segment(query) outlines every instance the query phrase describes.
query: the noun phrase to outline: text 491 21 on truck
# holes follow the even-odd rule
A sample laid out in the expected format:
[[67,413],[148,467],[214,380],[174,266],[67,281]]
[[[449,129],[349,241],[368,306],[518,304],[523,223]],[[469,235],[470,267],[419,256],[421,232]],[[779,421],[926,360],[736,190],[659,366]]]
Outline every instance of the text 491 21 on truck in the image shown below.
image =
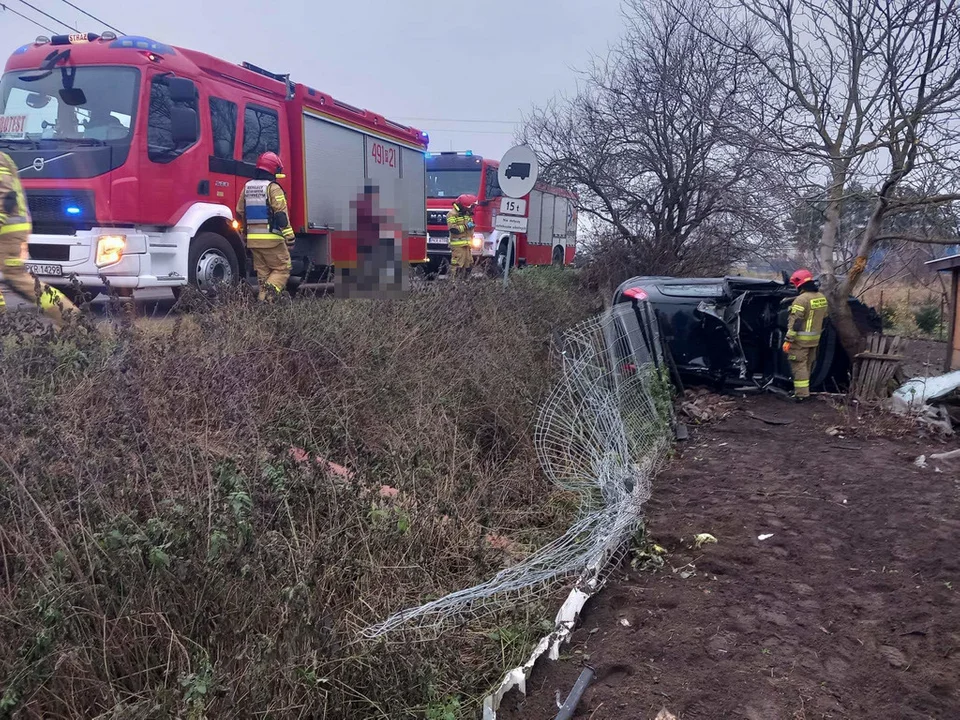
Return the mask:
[[425,133],[338,100],[315,89],[245,63],[240,66],[194,51],[177,48],[144,37],[88,33],[39,39],[14,51],[0,80],[0,148],[16,161],[34,222],[28,248],[30,270],[44,282],[69,290],[72,276],[93,291],[107,284],[122,292],[142,288],[180,288],[190,282],[202,288],[247,277],[251,268],[234,216],[239,192],[254,175],[257,158],[267,151],[286,159],[286,178],[280,181],[288,200],[290,223],[297,236],[291,252],[293,282],[316,278],[335,266],[349,268],[357,263],[356,228],[351,206],[368,186],[377,186],[381,205],[392,210],[402,233],[403,259],[407,262],[426,262]]

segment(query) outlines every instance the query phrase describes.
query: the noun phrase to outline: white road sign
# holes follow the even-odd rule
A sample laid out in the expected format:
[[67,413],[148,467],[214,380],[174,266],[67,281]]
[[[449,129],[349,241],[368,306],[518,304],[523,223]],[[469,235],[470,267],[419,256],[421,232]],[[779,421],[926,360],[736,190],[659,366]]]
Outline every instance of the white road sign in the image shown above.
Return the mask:
[[500,208],[500,214],[511,215],[517,215],[522,216],[526,215],[526,201],[521,199],[517,199],[506,197],[501,199]]
[[521,198],[529,194],[536,184],[539,169],[535,153],[527,146],[514,146],[505,153],[499,164],[498,175],[499,184],[504,194],[510,198]]
[[496,217],[495,225],[495,229],[503,232],[520,233],[526,233],[527,229],[527,218],[509,215],[503,215],[501,214]]

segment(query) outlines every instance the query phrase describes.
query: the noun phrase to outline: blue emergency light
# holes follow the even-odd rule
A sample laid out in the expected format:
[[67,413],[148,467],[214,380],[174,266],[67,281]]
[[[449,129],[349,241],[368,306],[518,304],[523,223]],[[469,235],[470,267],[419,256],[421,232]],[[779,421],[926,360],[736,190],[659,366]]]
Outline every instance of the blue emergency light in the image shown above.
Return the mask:
[[472,150],[468,150],[464,152],[465,156],[469,157],[473,156],[473,152]]
[[74,205],[65,207],[65,212],[70,215],[77,216],[81,214],[81,208]]

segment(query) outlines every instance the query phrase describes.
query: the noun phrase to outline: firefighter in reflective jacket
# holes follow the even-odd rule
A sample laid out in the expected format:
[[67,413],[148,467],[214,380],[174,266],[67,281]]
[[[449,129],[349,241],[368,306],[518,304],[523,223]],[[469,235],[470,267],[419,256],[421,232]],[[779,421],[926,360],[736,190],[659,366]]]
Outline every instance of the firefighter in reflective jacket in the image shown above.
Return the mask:
[[[35,298],[35,279],[25,270],[24,249],[33,228],[25,194],[22,188],[16,167],[9,156],[0,151],[0,253],[4,283],[19,295],[27,299]],[[64,311],[77,309],[59,290],[42,284],[39,300],[40,309],[59,326],[63,323]],[[6,302],[0,293],[0,311],[6,310]]]
[[809,270],[799,269],[791,276],[790,281],[798,290],[800,294],[793,299],[790,309],[786,338],[782,348],[789,358],[794,381],[794,397],[799,400],[810,397],[810,379],[816,361],[823,325],[828,313],[828,302],[826,297],[819,291]]
[[477,201],[475,195],[462,194],[457,199],[447,217],[447,224],[450,236],[451,258],[451,275],[454,279],[460,274],[468,274],[473,263],[471,247],[474,226],[473,217],[473,209]]
[[283,190],[276,180],[283,177],[281,157],[271,151],[261,154],[257,162],[255,178],[247,182],[239,198],[237,208],[237,218],[244,227],[246,243],[251,252],[259,287],[259,298],[263,300],[270,296],[274,297],[284,291],[291,272],[291,257],[289,251],[295,240],[295,235],[289,221],[287,201]]

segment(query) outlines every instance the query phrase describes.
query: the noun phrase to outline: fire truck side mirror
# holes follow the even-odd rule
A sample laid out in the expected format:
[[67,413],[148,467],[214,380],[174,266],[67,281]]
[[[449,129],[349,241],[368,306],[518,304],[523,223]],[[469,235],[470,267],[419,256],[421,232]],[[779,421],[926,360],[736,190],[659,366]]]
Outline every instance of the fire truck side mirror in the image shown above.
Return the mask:
[[174,103],[191,103],[197,98],[197,90],[193,81],[187,78],[169,77],[167,80],[170,98]]
[[197,141],[199,137],[198,117],[196,112],[192,109],[180,107],[173,107],[171,110],[171,129],[173,142],[178,145],[183,144],[191,144]]

